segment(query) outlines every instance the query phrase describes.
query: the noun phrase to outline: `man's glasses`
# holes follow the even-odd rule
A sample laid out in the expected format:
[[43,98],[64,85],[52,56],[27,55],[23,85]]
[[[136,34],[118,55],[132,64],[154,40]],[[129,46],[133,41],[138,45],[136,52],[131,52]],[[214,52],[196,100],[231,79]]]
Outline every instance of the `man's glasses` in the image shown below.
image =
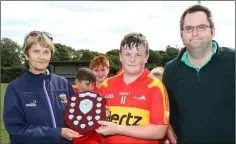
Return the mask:
[[195,29],[199,32],[205,31],[207,28],[211,28],[212,27],[207,25],[201,24],[203,25],[194,26],[196,27],[192,26],[187,26],[183,28],[182,29],[183,32],[188,33],[192,33],[195,28],[197,28]]
[[53,41],[53,37],[52,34],[49,33],[44,31],[40,32],[42,31],[31,31],[28,35],[26,39],[27,40],[29,36],[38,36],[43,34],[47,36],[51,41]]

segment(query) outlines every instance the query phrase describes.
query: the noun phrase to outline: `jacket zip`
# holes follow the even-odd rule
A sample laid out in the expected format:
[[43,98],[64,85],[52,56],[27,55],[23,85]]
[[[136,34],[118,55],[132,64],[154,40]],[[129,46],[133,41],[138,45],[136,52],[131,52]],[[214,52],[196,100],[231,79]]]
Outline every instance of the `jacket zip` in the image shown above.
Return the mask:
[[200,80],[199,71],[197,71],[197,83],[200,84]]
[[45,93],[48,104],[51,117],[54,129],[55,128],[56,128],[55,116],[54,115],[52,107],[51,102],[48,95],[46,88],[46,83],[44,78],[43,82],[43,86],[44,92]]

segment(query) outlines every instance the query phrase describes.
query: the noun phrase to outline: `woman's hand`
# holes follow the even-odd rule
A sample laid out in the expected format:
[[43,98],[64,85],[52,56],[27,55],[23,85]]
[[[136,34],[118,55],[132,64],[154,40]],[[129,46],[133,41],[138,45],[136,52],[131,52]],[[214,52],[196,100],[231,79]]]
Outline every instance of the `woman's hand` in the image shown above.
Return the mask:
[[71,129],[67,128],[62,128],[61,131],[61,137],[62,137],[70,141],[74,138],[80,137],[84,135],[81,135],[77,132]]

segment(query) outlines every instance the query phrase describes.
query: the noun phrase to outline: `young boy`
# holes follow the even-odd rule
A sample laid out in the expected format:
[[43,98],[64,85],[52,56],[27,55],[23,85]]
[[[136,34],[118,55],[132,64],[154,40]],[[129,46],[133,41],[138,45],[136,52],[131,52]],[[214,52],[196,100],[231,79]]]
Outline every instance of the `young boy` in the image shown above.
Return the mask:
[[120,60],[122,64],[122,70],[117,75],[107,79],[103,82],[100,88],[101,93],[106,99],[107,104],[110,111],[109,122],[105,121],[98,121],[102,126],[97,129],[97,132],[107,136],[105,138],[105,142],[110,144],[115,143],[129,144],[133,143],[152,144],[159,144],[159,139],[161,139],[165,136],[167,128],[169,124],[169,107],[168,98],[165,87],[161,81],[151,76],[145,66],[149,56],[149,49],[148,42],[145,37],[140,33],[131,33],[123,37],[125,38],[121,41],[120,50]]
[[[93,72],[88,68],[79,68],[77,72],[76,78],[75,81],[76,86],[77,84],[78,91],[75,95],[76,95],[80,94],[78,92],[93,92],[93,88],[95,84],[96,80],[96,78]],[[84,135],[83,137],[77,138],[73,138],[73,144],[81,144],[85,143],[100,144],[103,142],[103,139],[101,134],[96,133],[96,130],[88,135]],[[79,105],[74,106],[77,107],[79,107]]]
[[93,72],[96,78],[96,85],[95,89],[101,86],[102,82],[107,78],[110,70],[109,61],[107,57],[103,56],[97,56],[93,58],[90,62],[90,68]]
[[93,88],[96,82],[96,78],[93,72],[88,68],[79,68],[76,75],[75,83],[78,89],[78,92],[93,91]]
[[74,83],[73,88],[74,89],[75,93],[86,91],[92,91],[94,87],[96,82],[96,78],[92,71],[88,68],[79,68],[77,72],[77,73],[75,81],[75,85]]

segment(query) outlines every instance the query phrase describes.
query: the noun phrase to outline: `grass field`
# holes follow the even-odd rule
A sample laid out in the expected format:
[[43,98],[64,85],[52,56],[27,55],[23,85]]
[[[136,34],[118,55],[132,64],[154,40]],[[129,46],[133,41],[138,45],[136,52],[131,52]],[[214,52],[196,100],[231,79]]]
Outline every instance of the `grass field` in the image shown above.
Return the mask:
[[5,91],[7,86],[7,84],[1,83],[1,121],[0,119],[1,125],[1,129],[0,133],[1,141],[0,143],[3,144],[9,144],[9,139],[8,134],[5,129],[3,122],[3,118],[2,120],[3,116],[3,112],[4,100]]

